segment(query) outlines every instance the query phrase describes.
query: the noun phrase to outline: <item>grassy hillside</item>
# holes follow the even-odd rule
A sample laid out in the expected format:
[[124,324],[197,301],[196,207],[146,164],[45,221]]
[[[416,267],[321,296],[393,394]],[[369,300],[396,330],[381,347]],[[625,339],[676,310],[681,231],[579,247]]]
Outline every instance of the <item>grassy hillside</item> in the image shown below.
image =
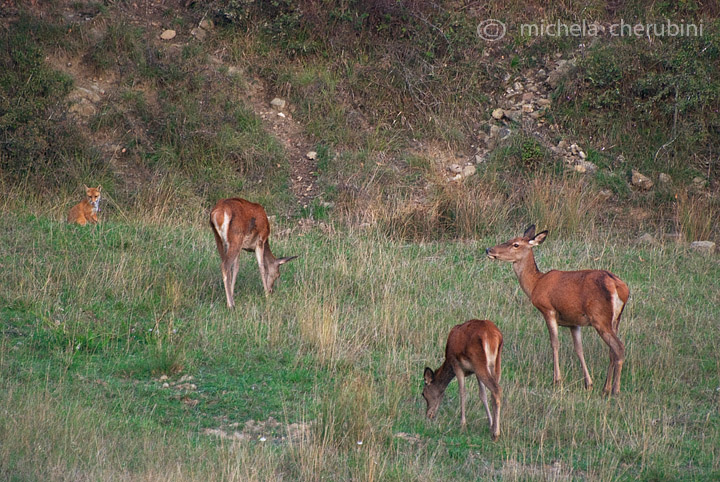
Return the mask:
[[[240,192],[262,202],[278,214],[374,225],[397,238],[428,239],[481,236],[494,232],[503,218],[525,224],[537,201],[528,190],[541,173],[550,194],[567,185],[607,201],[583,227],[617,225],[636,232],[678,232],[690,241],[718,236],[720,209],[718,192],[720,31],[716,9],[702,2],[660,3],[594,1],[545,8],[544,2],[506,2],[501,5],[415,2],[279,2],[231,2],[168,2],[140,7],[122,2],[55,2],[47,5],[19,4],[5,10],[0,38],[2,107],[0,162],[4,191],[41,192],[30,204],[64,210],[83,183],[102,183],[111,201],[107,215],[145,216],[149,213],[185,220],[218,198]],[[702,36],[641,38],[600,35],[590,38],[521,35],[522,23],[545,22],[648,23],[670,21],[702,25]],[[319,153],[302,175],[313,177],[312,203],[298,211],[290,192],[298,195],[293,165],[305,154],[292,151],[301,144]],[[517,85],[546,102],[536,117],[492,119],[496,107],[519,109]],[[477,24],[488,18],[498,18],[507,25],[507,34],[500,42],[485,42],[477,36]],[[570,155],[555,145],[578,144],[597,172],[576,174]],[[476,174],[457,182],[449,181],[451,164],[473,164]],[[633,168],[648,176],[656,185],[647,191],[630,184]],[[282,123],[268,105],[275,96],[288,100]],[[545,80],[563,61],[568,66],[552,85]],[[170,41],[159,38],[167,28],[178,34]],[[696,226],[685,226],[689,210]]]
[[[553,237],[539,249],[540,268],[604,267],[614,271],[631,285],[632,297],[620,328],[627,350],[621,395],[608,400],[582,388],[582,376],[565,329],[562,333],[561,369],[566,380],[561,388],[553,388],[550,349],[543,321],[521,291],[509,266],[484,259],[484,248],[500,239],[463,243],[401,244],[359,232],[338,236],[292,232],[275,240],[275,251],[301,257],[286,267],[273,298],[265,299],[253,256],[242,257],[234,313],[225,308],[216,252],[207,229],[107,222],[94,229],[81,229],[44,218],[3,213],[1,238],[3,340],[0,351],[3,416],[0,423],[0,474],[8,480],[269,480],[352,480],[591,479],[713,479],[720,475],[717,336],[719,263],[680,248],[639,249],[624,247],[613,238],[563,241]],[[473,380],[469,383],[469,429],[460,431],[456,383],[451,384],[436,421],[426,421],[420,392],[423,366],[439,367],[449,328],[471,317],[492,318],[504,332],[502,436],[493,444]],[[590,328],[585,330],[586,357],[597,386],[602,384],[608,361],[607,348]]]

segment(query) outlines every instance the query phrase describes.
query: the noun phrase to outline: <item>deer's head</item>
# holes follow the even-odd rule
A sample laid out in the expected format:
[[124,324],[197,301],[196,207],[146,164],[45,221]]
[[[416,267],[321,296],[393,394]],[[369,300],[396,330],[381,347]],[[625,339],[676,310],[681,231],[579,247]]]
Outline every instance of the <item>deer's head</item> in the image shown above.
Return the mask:
[[535,235],[535,225],[530,225],[522,236],[513,238],[503,243],[490,248],[486,249],[487,258],[511,262],[517,262],[522,260],[526,257],[531,254],[531,249],[543,243],[548,234],[547,230]]

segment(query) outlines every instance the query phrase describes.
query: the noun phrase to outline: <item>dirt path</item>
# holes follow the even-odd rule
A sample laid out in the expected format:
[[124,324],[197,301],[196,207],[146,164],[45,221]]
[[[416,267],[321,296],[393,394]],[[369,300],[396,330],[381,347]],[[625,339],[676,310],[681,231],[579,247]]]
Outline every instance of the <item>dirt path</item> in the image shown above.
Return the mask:
[[302,126],[294,120],[287,102],[283,108],[274,108],[270,103],[274,96],[268,93],[261,81],[257,80],[250,85],[248,92],[248,101],[254,111],[262,120],[265,130],[276,137],[285,150],[287,159],[290,167],[291,189],[301,207],[306,208],[313,199],[320,195],[316,177],[317,162],[313,155],[308,156],[314,149],[314,143],[304,134]]

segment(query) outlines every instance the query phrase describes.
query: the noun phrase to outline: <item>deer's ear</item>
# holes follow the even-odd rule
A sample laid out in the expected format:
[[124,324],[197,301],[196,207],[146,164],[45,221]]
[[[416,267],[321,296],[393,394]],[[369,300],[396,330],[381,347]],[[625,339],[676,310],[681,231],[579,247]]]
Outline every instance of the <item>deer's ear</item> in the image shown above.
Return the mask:
[[424,371],[424,378],[425,384],[430,384],[433,382],[435,375],[433,371],[428,367],[426,367]]
[[528,243],[532,246],[536,246],[542,244],[546,238],[548,234],[547,230],[538,234],[532,239]]
[[536,226],[533,224],[534,225],[530,225],[526,230],[523,235],[524,238],[530,239],[534,237],[535,235],[535,230]]
[[278,265],[281,265],[292,260],[296,259],[299,256],[293,256],[289,257],[286,257],[278,259]]

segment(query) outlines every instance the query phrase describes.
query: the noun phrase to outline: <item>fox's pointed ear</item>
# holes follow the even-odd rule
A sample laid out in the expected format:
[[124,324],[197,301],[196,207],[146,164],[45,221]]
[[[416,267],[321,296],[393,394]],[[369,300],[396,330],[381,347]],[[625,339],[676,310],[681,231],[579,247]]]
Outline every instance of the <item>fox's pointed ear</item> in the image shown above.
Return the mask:
[[278,259],[278,265],[281,265],[286,263],[299,257],[297,256],[292,256],[290,257],[286,257]]
[[535,235],[535,225],[533,224],[534,225],[530,225],[526,230],[523,235],[524,238],[530,239],[534,237]]
[[102,186],[100,185],[98,185],[97,189],[99,193],[102,189]]
[[430,384],[433,382],[435,375],[433,371],[428,367],[426,367],[424,371],[424,378],[425,384]]
[[544,231],[534,236],[528,243],[532,246],[536,246],[542,244],[546,238],[548,234],[547,230]]

